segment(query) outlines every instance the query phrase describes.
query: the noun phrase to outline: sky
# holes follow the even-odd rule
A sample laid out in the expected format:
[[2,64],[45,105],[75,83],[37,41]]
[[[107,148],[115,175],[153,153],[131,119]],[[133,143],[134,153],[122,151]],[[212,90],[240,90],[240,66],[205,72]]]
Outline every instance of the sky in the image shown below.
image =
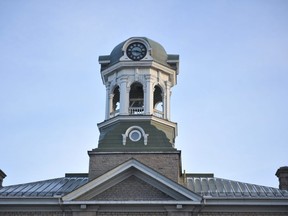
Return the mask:
[[187,173],[213,173],[216,177],[278,188],[278,180],[275,174],[279,167],[288,165],[288,0],[165,0],[122,1],[56,0],[43,1],[31,0],[0,0],[0,167],[6,174],[3,185],[5,186],[62,177],[67,173],[87,173],[89,160],[87,151],[97,147],[99,134],[97,124],[105,120],[105,87],[101,81],[98,59],[99,55],[108,55],[116,45],[133,36],[145,36],[160,43],[169,54],[180,54],[180,72],[178,76],[177,85],[172,88],[171,105],[171,120],[178,123],[177,149],[181,150],[183,170]]

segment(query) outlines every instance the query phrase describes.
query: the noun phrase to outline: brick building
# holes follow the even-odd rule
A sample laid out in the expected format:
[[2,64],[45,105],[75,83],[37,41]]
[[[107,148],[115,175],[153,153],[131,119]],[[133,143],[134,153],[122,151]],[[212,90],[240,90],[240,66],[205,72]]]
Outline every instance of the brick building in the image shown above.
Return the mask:
[[144,37],[134,37],[126,40],[115,47],[109,55],[99,57],[102,81],[106,88],[106,104],[105,120],[98,124],[100,133],[98,147],[87,152],[90,158],[88,174],[66,174],[65,177],[30,183],[3,187],[2,182],[6,175],[0,169],[0,215],[48,215],[74,215],[93,216],[126,215],[156,216],[193,215],[201,216],[220,215],[254,215],[280,216],[288,215],[287,167],[280,168],[276,173],[280,181],[280,189],[239,182],[215,177],[211,174],[188,174],[182,173],[181,162],[181,152],[175,146],[175,139],[177,135],[177,123],[170,121],[170,101],[171,89],[177,82],[179,56],[167,54],[165,50],[159,43]]

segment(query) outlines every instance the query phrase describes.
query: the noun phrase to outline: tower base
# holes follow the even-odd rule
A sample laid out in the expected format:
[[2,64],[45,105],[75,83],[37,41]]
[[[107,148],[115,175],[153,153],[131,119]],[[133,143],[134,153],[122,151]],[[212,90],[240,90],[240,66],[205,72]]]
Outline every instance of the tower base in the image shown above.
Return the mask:
[[102,175],[108,171],[133,158],[144,164],[157,171],[161,174],[167,177],[176,182],[181,183],[182,168],[181,167],[181,151],[161,152],[104,152],[88,151],[90,159],[89,168],[89,180],[92,180]]

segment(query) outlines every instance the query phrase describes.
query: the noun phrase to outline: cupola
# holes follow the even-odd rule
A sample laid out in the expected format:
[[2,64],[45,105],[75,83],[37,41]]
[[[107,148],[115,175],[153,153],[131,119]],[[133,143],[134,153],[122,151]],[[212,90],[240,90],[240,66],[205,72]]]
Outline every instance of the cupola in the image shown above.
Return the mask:
[[[98,143],[98,147],[88,152],[90,157],[90,163],[89,174],[91,179],[103,174],[103,170],[108,170],[120,163],[132,158],[136,159],[164,173],[168,173],[171,178],[177,180],[180,170],[170,170],[171,160],[176,167],[180,167],[180,152],[175,147],[175,139],[177,135],[177,123],[170,121],[170,105],[171,89],[177,82],[179,56],[167,54],[164,48],[158,43],[145,37],[132,37],[122,42],[115,47],[109,55],[104,55],[99,57],[99,62],[101,66],[100,71],[103,83],[106,88],[106,109],[104,121],[98,124],[100,134]],[[106,168],[99,167],[99,164],[106,164]]]

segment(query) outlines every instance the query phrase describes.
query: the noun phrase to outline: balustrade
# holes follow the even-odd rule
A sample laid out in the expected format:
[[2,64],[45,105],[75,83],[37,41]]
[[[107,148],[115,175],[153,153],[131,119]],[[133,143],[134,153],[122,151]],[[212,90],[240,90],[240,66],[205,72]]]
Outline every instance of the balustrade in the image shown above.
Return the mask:
[[119,110],[120,109],[116,110],[110,113],[110,118],[114,117],[118,115],[119,115]]
[[160,118],[164,118],[164,112],[160,111],[161,110],[154,109],[153,114],[155,116]]
[[[144,108],[142,107],[130,107],[129,110],[129,115],[144,115]],[[153,111],[153,115],[160,118],[164,118],[164,112],[160,111],[161,110],[154,109]],[[119,115],[119,110],[120,109],[116,110],[110,113],[110,118],[114,117],[118,115]]]
[[144,108],[142,107],[129,107],[129,115],[143,115],[144,113]]

